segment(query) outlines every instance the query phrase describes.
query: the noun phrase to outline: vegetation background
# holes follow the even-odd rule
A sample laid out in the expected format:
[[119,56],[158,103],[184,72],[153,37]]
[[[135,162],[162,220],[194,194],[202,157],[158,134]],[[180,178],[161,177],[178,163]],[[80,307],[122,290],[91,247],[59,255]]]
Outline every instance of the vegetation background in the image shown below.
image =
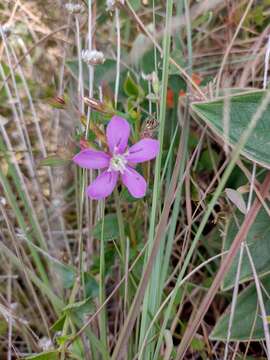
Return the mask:
[[[270,0],[109,0],[79,0],[72,3],[61,0],[5,0],[0,3],[0,359],[126,359],[270,359],[269,317],[270,313],[270,258],[269,235],[270,101],[268,86]],[[161,149],[156,160],[140,165],[137,170],[148,180],[148,190],[144,199],[135,199],[120,184],[113,195],[101,201],[90,200],[84,192],[98,172],[79,169],[70,160],[82,148],[103,148],[106,125],[114,114],[124,117],[132,127],[132,143],[143,137],[159,138]],[[101,57],[93,60],[93,49],[102,52]]]

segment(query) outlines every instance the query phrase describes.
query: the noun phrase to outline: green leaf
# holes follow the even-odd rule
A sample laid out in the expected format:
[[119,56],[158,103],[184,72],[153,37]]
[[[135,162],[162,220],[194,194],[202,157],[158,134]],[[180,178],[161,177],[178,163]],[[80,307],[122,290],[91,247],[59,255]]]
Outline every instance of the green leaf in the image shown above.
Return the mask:
[[127,96],[131,96],[137,99],[137,98],[141,98],[141,99],[145,96],[144,91],[141,86],[137,83],[136,82],[129,73],[128,73],[125,79],[124,84],[124,90]]
[[65,307],[64,306],[63,312],[66,313],[76,313],[76,315],[81,315],[83,314],[92,312],[94,308],[91,297],[89,297],[85,299],[84,300],[69,304]]
[[58,360],[58,358],[59,352],[57,350],[53,350],[53,351],[44,352],[39,354],[33,355],[30,356],[25,358],[25,360]]
[[[176,50],[172,51],[171,56],[175,61],[178,65],[179,64],[182,68],[185,67],[185,62],[184,60],[185,58],[182,51],[179,49],[174,49]],[[179,71],[177,67],[174,64],[170,64],[169,71],[169,75],[179,75]]]
[[[115,259],[117,252],[114,244],[107,242],[105,248],[105,261],[106,265],[105,274],[106,276],[111,274],[112,272],[112,267],[113,267],[115,263]],[[91,268],[91,272],[94,274],[98,275],[100,270],[100,256],[98,255],[94,255],[92,261],[93,259],[93,263]]]
[[141,1],[139,0],[130,0],[130,3],[134,11],[138,11],[140,9],[141,5]]
[[141,199],[135,198],[133,197],[126,188],[122,188],[120,195],[121,200],[123,200],[125,202],[131,203],[139,201]]
[[0,336],[5,336],[8,330],[8,324],[4,319],[4,322],[1,318],[0,323]]
[[72,287],[74,283],[76,276],[76,272],[75,268],[70,265],[67,265],[60,262],[54,262],[53,265],[54,269],[62,282],[63,287],[66,289],[68,289]]
[[191,349],[194,351],[200,352],[204,350],[205,346],[205,345],[204,341],[200,339],[194,338],[191,343]]
[[57,336],[56,340],[57,344],[58,345],[60,346],[65,344],[66,342],[72,338],[72,336],[70,335],[61,335],[63,336],[59,335],[61,336]]
[[66,314],[63,314],[62,316],[57,319],[57,321],[49,328],[53,331],[61,331],[64,325],[66,317]]
[[[147,51],[143,54],[141,54],[141,51],[139,50],[143,48],[145,43],[149,42],[149,39],[143,34],[141,32],[133,43],[132,53],[131,51],[130,56],[132,58],[132,62],[139,65],[139,67],[143,73],[148,74],[152,73],[154,71],[159,70],[155,68],[155,53],[153,49]],[[161,57],[159,53],[157,53],[157,62],[159,68],[159,66],[161,61]],[[150,31],[154,29],[150,27],[149,27]]]
[[86,297],[93,298],[97,297],[99,293],[99,286],[96,280],[90,273],[86,272],[84,272],[84,279],[85,293]]
[[[114,59],[106,59],[106,61],[102,64],[95,66],[95,72],[94,83],[98,85],[97,86],[101,85],[102,80],[108,82],[106,83],[111,83],[115,80],[116,62]],[[78,61],[76,60],[67,60],[66,65],[68,69],[75,78],[78,79],[79,74]],[[89,82],[88,79],[89,77],[88,72],[89,72],[87,64],[83,62],[83,72],[84,86],[87,90],[89,86]],[[123,72],[123,68],[121,68],[121,72]]]
[[[211,155],[209,149],[205,149],[201,154],[200,159],[198,163],[198,168],[197,166],[198,171],[211,171],[213,168],[213,164],[211,159]],[[213,150],[212,153],[213,159],[215,163],[217,163],[219,157],[217,153]]]
[[186,84],[182,77],[178,75],[174,74],[175,75],[170,75],[168,80],[168,84],[169,88],[171,88],[176,96],[179,97],[179,93],[181,90],[186,91]]
[[[261,91],[252,91],[237,95],[229,96],[229,137],[228,141],[232,146],[236,144],[244,131],[247,127],[252,117],[260,105],[267,91],[259,90]],[[265,167],[270,168],[270,143],[269,138],[270,128],[270,124],[269,120],[270,116],[270,104],[269,104],[258,122],[256,127],[252,133],[244,147],[242,153],[245,157],[254,161]],[[224,140],[224,126],[223,122],[224,114],[224,97],[208,102],[193,103],[192,108],[197,115],[207,124],[216,135]]]
[[[10,69],[9,65],[1,61],[1,66],[2,64],[3,70],[4,72],[6,77],[12,76],[11,75]],[[17,85],[22,83],[22,81],[21,77],[17,74],[15,74],[15,78],[16,82]]]
[[258,26],[262,26],[265,20],[264,10],[265,12],[264,6],[260,5],[261,6],[257,5],[250,13],[247,19],[246,20],[256,24]]
[[[119,233],[118,222],[116,214],[107,214],[109,215],[105,215],[104,219],[103,238],[106,241],[113,240],[119,238]],[[101,240],[102,236],[102,228],[103,220],[101,219],[96,225],[94,229],[93,230],[93,236],[99,240]]]
[[40,161],[39,164],[40,166],[44,166],[55,167],[64,166],[70,163],[70,160],[60,158],[57,156],[48,156]]
[[[238,297],[231,331],[231,341],[246,341],[250,340],[258,341],[264,339],[264,333],[262,320],[258,304],[257,294],[255,284],[252,284],[245,289]],[[210,336],[211,340],[225,341],[227,337],[228,326],[230,313],[229,309],[226,309],[225,313],[220,317]],[[270,289],[270,276],[260,279],[266,291],[262,293],[267,315],[270,314],[270,299],[265,293],[269,293]]]
[[[246,240],[258,274],[260,276],[264,275],[270,272],[269,241],[270,226],[269,217],[266,211],[262,208],[259,212],[248,233]],[[228,226],[224,239],[224,250],[228,250],[230,247],[239,229],[239,225],[244,221],[244,215],[237,210],[230,220]],[[239,252],[225,277],[223,284],[223,289],[232,288],[234,285],[238,262]],[[240,277],[240,284],[253,278],[252,271],[248,257],[245,251],[244,252],[242,262]]]

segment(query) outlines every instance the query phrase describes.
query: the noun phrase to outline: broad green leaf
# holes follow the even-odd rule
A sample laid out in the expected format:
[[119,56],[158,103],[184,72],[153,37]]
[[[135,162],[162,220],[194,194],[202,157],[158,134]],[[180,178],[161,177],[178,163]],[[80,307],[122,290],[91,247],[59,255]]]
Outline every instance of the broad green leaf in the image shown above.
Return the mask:
[[53,265],[55,271],[59,278],[62,282],[63,287],[67,289],[71,288],[73,286],[76,276],[76,272],[75,268],[70,265],[67,265],[60,262],[54,262]]
[[129,192],[126,188],[122,188],[120,195],[120,198],[124,201],[128,202],[129,203],[135,202],[139,200],[138,198],[134,198]]
[[[248,233],[246,240],[258,274],[260,276],[264,275],[270,272],[270,256],[269,258],[270,248],[269,236],[270,230],[270,224],[269,217],[266,211],[262,208],[259,212]],[[237,210],[234,216],[231,217],[224,238],[224,250],[228,250],[230,247],[239,229],[239,225],[241,225],[244,220],[244,215]],[[234,260],[230,269],[226,275],[223,284],[223,288],[226,289],[233,287],[234,285],[239,255],[237,255]],[[249,280],[253,278],[249,260],[245,250],[244,252],[242,262],[240,277],[240,281],[241,283]]]
[[[250,122],[252,117],[260,105],[267,91],[259,90],[257,91],[251,91],[228,97],[229,111],[229,132],[228,141],[231,146],[235,145]],[[256,162],[265,167],[270,168],[270,142],[269,138],[270,128],[270,104],[269,104],[258,122],[256,127],[252,133],[244,147],[242,154],[246,157]],[[224,140],[226,138],[224,135],[224,97],[208,102],[197,102],[192,104],[192,108],[197,115],[210,127],[213,132]]]
[[90,273],[86,272],[84,272],[84,281],[85,293],[86,297],[92,298],[92,299],[98,296],[99,292],[99,286],[96,280]]
[[91,297],[90,297],[80,301],[70,304],[69,304],[63,309],[63,313],[65,313],[72,323],[73,321],[74,325],[75,323],[82,325],[84,321],[86,316],[90,316],[89,315],[94,313],[95,309],[95,307],[93,301]]
[[[155,66],[155,52],[153,48],[146,46],[151,43],[147,36],[140,32],[139,34],[133,42],[131,52],[130,51],[129,56],[131,63],[139,67],[140,70],[145,74],[149,74],[153,72],[158,70]],[[158,69],[160,67],[161,61],[161,56],[159,52],[157,52],[156,56]],[[146,27],[150,30],[149,31],[153,32],[154,30],[153,24],[151,24]]]
[[145,94],[144,95],[144,91],[142,88],[133,78],[130,74],[131,73],[128,73],[125,79],[124,84],[124,90],[127,96],[131,96],[137,99],[138,98],[143,98]]
[[54,350],[52,351],[44,352],[39,354],[33,355],[30,356],[25,358],[25,360],[58,360],[59,356],[58,358],[59,352]]
[[107,214],[109,215],[105,215],[105,217],[103,221],[102,218],[96,225],[93,231],[93,236],[98,239],[101,240],[102,236],[102,225],[104,220],[103,239],[106,241],[117,239],[119,237],[119,233],[118,222],[116,214]]
[[134,11],[138,11],[140,9],[141,5],[141,1],[139,0],[130,0],[130,3]]
[[246,203],[242,194],[238,191],[234,189],[226,188],[225,191],[226,194],[229,199],[238,209],[241,213],[246,214],[247,212],[247,208]]
[[56,340],[57,344],[61,346],[62,345],[66,343],[66,342],[72,338],[72,335],[59,335],[61,336],[57,336]]
[[[261,315],[258,304],[258,299],[255,285],[254,283],[249,286],[238,296],[231,332],[231,341],[243,341],[254,340],[256,341],[264,339],[264,333]],[[227,337],[230,309],[226,309],[225,313],[220,317],[210,336],[210,340],[218,340],[225,341]],[[267,293],[270,293],[270,276],[260,279]],[[263,299],[267,314],[270,314],[270,299],[263,291]]]
[[[116,61],[113,59],[106,59],[106,61],[102,64],[95,66],[95,69],[94,82],[97,86],[101,85],[102,81],[106,81],[106,83],[110,83],[114,81],[115,79],[116,65]],[[79,71],[78,65],[78,61],[71,59],[73,60],[68,60],[66,61],[66,65],[68,69],[75,78],[78,79]],[[89,78],[88,72],[89,72],[87,64],[86,65],[83,61],[83,74],[84,84],[85,88],[88,88],[89,84],[88,78]],[[125,71],[124,70],[122,66],[121,68],[121,72]]]
[[186,89],[187,87],[185,82],[182,77],[176,74],[172,75],[170,75],[168,81],[168,87],[172,89],[174,93],[177,98],[179,97],[179,93],[181,90],[186,91]]
[[[114,244],[107,242],[105,248],[105,264],[106,262],[105,274],[108,275],[112,273],[112,267],[114,266],[115,262],[115,258],[117,254],[117,252]],[[91,269],[91,272],[96,275],[98,275],[100,270],[100,256],[96,254],[97,255],[94,255],[92,260],[93,262]]]
[[84,300],[69,304],[65,307],[64,306],[63,312],[67,313],[71,313],[82,314],[89,313],[94,309],[91,296],[88,298],[84,299]]
[[[174,49],[176,50],[172,51],[171,56],[175,61],[178,65],[179,64],[182,68],[185,67],[185,58],[182,51],[179,49]],[[170,64],[169,71],[169,75],[177,75],[179,74],[179,70],[178,69],[174,64]]]
[[50,328],[51,330],[56,331],[61,331],[64,325],[66,318],[66,314],[64,314],[60,316],[57,320]]
[[[206,149],[202,151],[199,162],[198,161],[197,170],[200,171],[211,171],[213,168],[213,160],[216,164],[218,161],[219,155],[213,149],[211,154],[209,150],[209,149]],[[211,160],[211,155],[214,158],[212,159]]]

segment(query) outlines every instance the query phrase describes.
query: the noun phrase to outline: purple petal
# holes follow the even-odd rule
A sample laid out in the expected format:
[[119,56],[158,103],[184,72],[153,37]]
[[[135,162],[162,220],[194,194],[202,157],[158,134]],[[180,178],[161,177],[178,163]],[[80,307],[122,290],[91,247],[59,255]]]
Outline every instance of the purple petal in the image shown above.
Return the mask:
[[122,175],[122,180],[123,184],[127,187],[131,195],[136,198],[140,198],[145,196],[147,185],[145,180],[137,171],[132,168],[128,166],[125,171]]
[[130,128],[129,124],[126,120],[122,118],[117,116],[113,116],[108,125],[106,131],[107,139],[110,150],[112,154],[115,153],[122,153],[126,150],[130,133]]
[[104,168],[109,166],[110,159],[109,155],[101,151],[97,151],[90,149],[81,150],[78,154],[73,157],[73,161],[78,165],[83,168],[92,169],[99,169]]
[[138,163],[150,160],[156,157],[159,151],[159,141],[154,139],[146,138],[141,140],[134,145],[129,148],[128,154],[126,157],[127,160],[133,163]]
[[117,183],[118,177],[118,172],[110,171],[106,170],[95,179],[90,185],[87,189],[87,193],[90,198],[92,199],[99,200],[104,198],[110,195],[113,191]]

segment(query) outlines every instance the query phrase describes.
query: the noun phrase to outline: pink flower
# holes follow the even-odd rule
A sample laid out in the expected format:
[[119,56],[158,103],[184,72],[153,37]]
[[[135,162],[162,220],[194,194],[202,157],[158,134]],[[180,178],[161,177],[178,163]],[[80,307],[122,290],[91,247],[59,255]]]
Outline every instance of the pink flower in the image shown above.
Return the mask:
[[87,187],[87,193],[90,198],[98,200],[109,196],[113,191],[120,176],[122,183],[126,186],[133,197],[138,198],[145,196],[147,185],[145,180],[134,168],[134,164],[139,163],[153,159],[157,156],[159,149],[159,141],[149,138],[145,138],[128,148],[128,140],[130,133],[130,127],[128,122],[124,119],[117,116],[113,116],[108,125],[106,131],[107,142],[109,149],[109,153],[88,149],[83,150],[73,157],[73,161],[82,168],[93,169],[106,169]]

